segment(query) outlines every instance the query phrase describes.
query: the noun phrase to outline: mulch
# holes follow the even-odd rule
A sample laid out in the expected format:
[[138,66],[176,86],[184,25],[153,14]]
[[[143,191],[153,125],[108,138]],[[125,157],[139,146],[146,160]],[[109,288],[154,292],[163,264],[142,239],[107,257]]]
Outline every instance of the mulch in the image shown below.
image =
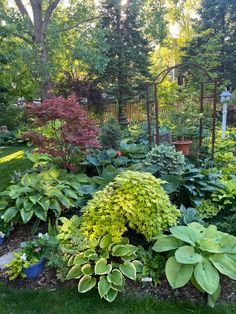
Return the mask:
[[[137,296],[151,295],[156,297],[161,300],[182,301],[186,301],[194,303],[206,303],[206,295],[200,292],[189,283],[185,287],[177,289],[172,289],[166,279],[164,279],[155,287],[150,283],[134,282],[127,280],[124,295],[139,295]],[[56,275],[56,270],[47,266],[42,274],[35,280],[24,279],[18,278],[13,281],[9,281],[4,270],[0,271],[0,281],[3,286],[19,289],[30,289],[32,290],[45,289],[49,290],[67,286],[76,286],[77,282],[72,280],[63,282],[58,279]],[[18,225],[11,234],[11,236],[7,239],[2,247],[0,247],[0,256],[19,247],[20,242],[30,240],[34,237],[32,234],[32,226],[28,225]],[[221,280],[221,291],[220,302],[231,302],[236,303],[236,292],[235,281],[232,280],[222,275]],[[46,232],[44,225],[39,232]]]

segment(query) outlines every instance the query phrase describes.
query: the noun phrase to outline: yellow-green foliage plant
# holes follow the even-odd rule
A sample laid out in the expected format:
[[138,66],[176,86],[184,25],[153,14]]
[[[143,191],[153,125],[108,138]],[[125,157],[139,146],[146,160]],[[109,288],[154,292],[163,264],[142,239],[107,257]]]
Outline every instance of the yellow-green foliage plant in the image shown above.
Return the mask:
[[170,201],[168,196],[161,185],[164,182],[148,173],[141,173],[133,171],[126,171],[116,177],[113,182],[109,183],[104,189],[95,193],[93,199],[90,200],[85,208],[82,218],[81,227],[81,232],[84,237],[89,240],[96,239],[106,234],[111,234],[113,241],[119,240],[127,230],[129,228],[142,235],[149,241],[155,236],[163,231],[176,224],[180,216],[180,212]]

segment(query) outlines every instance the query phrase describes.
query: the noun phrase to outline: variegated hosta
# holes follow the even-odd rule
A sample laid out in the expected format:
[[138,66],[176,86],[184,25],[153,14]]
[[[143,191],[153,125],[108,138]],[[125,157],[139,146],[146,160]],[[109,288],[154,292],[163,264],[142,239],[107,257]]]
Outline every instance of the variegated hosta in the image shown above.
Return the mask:
[[184,286],[187,282],[191,280],[192,284],[201,291],[208,293],[208,305],[213,307],[220,294],[220,279],[219,272],[229,277],[234,280],[236,280],[236,237],[219,231],[217,229],[213,224],[206,228],[199,224],[194,222],[185,226],[176,226],[170,229],[171,235],[161,235],[157,237],[157,240],[153,247],[153,251],[160,252],[170,251],[173,253],[167,261],[165,269],[167,278],[170,284],[174,288],[178,288]]
[[112,243],[111,235],[106,235],[98,240],[95,240],[89,243],[84,250],[70,258],[67,265],[72,267],[67,275],[67,280],[72,279],[79,279],[78,290],[80,293],[84,293],[90,290],[97,285],[98,290],[100,297],[105,299],[110,302],[114,301],[118,293],[124,289],[125,283],[125,277],[135,281],[137,272],[142,272],[142,263],[136,259],[136,252],[138,248],[130,244],[128,238],[122,238],[119,243]]

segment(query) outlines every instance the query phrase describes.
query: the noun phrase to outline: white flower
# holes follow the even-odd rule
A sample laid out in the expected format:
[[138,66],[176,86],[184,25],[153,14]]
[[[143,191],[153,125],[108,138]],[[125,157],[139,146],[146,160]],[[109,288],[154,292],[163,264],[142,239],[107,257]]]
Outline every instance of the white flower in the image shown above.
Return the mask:
[[1,230],[0,232],[0,237],[2,237],[2,239],[5,235]]
[[26,253],[23,253],[20,257],[20,258],[22,261],[26,261],[27,260],[27,256]]
[[38,238],[42,238],[43,236],[42,232],[41,234],[40,232],[38,235]]

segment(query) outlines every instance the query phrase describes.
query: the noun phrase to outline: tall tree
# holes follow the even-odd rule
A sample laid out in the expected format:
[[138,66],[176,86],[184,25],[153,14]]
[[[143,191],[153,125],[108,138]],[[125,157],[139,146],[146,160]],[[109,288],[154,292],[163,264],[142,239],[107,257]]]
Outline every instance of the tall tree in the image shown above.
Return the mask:
[[59,48],[59,43],[63,42],[62,38],[73,38],[68,35],[74,32],[73,39],[77,36],[76,30],[81,23],[90,21],[98,17],[89,15],[95,13],[90,9],[95,6],[93,0],[79,2],[74,0],[69,0],[69,6],[66,7],[63,0],[32,0],[28,1],[22,0],[14,0],[15,5],[12,9],[7,5],[3,6],[0,14],[0,18],[4,19],[4,23],[1,27],[1,32],[8,32],[8,36],[13,36],[21,40],[24,44],[28,46],[31,52],[30,57],[30,63],[27,68],[34,68],[34,73],[40,85],[40,90],[41,98],[44,99],[48,97],[53,68],[51,61],[58,58],[62,51],[68,50],[68,39],[66,43],[66,50],[63,46]]
[[234,87],[236,84],[236,6],[236,0],[202,0],[201,6],[199,12],[199,19],[196,20],[195,26],[196,34],[193,39],[189,44],[186,50],[187,55],[184,60],[199,63],[215,74],[216,78],[230,81]]
[[125,1],[117,0],[102,0],[101,3],[100,11],[103,16],[101,20],[101,26],[105,33],[105,41],[108,47],[105,53],[108,60],[105,70],[102,76],[102,80],[105,86],[105,91],[114,97],[118,103],[119,111],[118,119],[120,123],[126,123],[126,118],[124,114],[124,107],[127,101],[134,97],[140,89],[140,84],[142,84],[142,89],[144,89],[143,81],[145,81],[148,74],[147,68],[148,68],[147,54],[148,50],[147,41],[144,37],[140,29],[139,12],[142,4],[142,0],[129,0]]

